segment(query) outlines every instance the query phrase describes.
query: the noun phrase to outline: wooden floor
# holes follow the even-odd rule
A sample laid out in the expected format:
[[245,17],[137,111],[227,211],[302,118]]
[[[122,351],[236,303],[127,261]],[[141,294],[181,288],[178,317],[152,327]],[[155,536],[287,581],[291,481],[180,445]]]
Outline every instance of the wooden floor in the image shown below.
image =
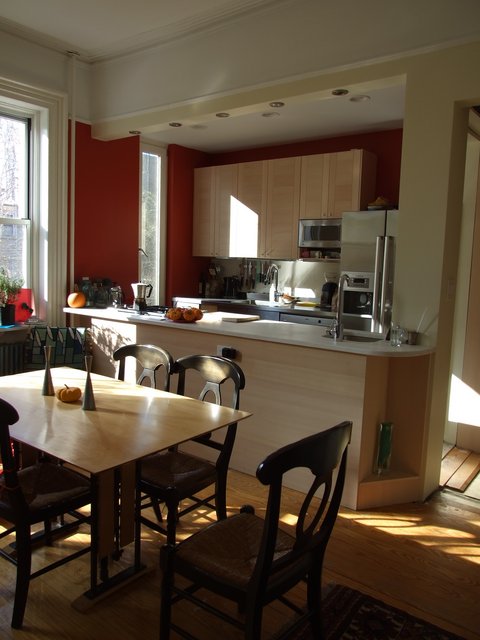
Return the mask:
[[[442,490],[425,502],[359,512],[341,509],[326,556],[324,576],[325,581],[347,584],[434,623],[469,640],[480,640],[480,502],[449,490]],[[87,556],[36,579],[31,584],[24,629],[18,632],[10,629],[15,569],[0,559],[0,638],[20,640],[58,639],[67,640],[158,640],[159,589],[158,550],[163,538],[145,529],[142,542],[143,559],[153,568],[150,573],[97,604],[87,613],[78,613],[70,604],[88,587],[89,568]],[[229,509],[236,510],[244,503],[254,504],[261,515],[265,495],[264,488],[259,486],[254,478],[232,471],[229,477]],[[202,640],[222,640],[241,637],[237,632],[201,616],[186,604],[180,614],[189,621]],[[284,611],[276,607],[265,616],[265,639],[285,623]],[[211,513],[198,513],[182,529],[182,534],[187,535],[210,520]],[[284,511],[287,522],[289,510],[299,500],[296,492],[288,491]],[[68,545],[78,544],[81,533],[63,544]],[[296,594],[299,599],[303,596],[303,587],[298,587]]]
[[480,454],[456,447],[444,442],[440,481],[440,485],[462,493],[468,496],[480,499]]

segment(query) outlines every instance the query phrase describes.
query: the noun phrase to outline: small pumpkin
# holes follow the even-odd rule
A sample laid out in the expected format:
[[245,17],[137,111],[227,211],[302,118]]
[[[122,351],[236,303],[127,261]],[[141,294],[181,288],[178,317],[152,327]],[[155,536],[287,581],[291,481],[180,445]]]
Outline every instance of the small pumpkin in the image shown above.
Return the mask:
[[80,388],[76,387],[70,387],[65,384],[63,388],[58,389],[56,393],[58,399],[63,402],[70,403],[75,402],[80,399],[82,393]]

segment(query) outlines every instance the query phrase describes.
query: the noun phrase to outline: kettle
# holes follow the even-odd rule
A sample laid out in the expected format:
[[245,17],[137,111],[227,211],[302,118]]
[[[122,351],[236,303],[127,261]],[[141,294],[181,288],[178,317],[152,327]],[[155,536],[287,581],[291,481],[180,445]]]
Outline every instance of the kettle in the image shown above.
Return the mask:
[[321,307],[331,308],[332,304],[333,297],[337,290],[338,285],[334,282],[326,281],[322,287],[321,297],[320,302]]
[[134,296],[134,302],[133,306],[135,310],[144,311],[146,308],[146,300],[151,294],[154,287],[150,284],[149,284],[139,282],[131,284],[133,290]]

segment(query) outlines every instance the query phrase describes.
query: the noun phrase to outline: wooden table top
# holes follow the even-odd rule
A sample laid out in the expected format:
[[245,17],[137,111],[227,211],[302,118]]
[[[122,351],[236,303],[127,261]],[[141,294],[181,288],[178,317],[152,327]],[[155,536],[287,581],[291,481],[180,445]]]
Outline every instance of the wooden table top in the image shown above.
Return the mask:
[[[249,417],[250,413],[142,386],[133,385],[100,375],[91,374],[96,407],[94,411],[83,411],[81,400],[72,404],[60,402],[55,396],[43,396],[41,392],[43,383],[44,370],[31,372],[0,377],[0,396],[14,406],[19,414],[19,421],[11,427],[11,435],[14,439],[74,465],[91,473],[99,473],[132,461]],[[56,390],[66,384],[84,389],[86,372],[66,367],[51,368],[53,384]]]

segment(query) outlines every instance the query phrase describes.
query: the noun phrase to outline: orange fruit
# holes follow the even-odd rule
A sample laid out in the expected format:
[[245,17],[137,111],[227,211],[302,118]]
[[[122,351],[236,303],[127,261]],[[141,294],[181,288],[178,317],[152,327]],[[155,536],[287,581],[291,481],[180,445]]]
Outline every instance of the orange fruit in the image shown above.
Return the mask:
[[197,320],[201,320],[203,317],[203,313],[201,309],[200,308],[196,308],[194,309],[195,313],[195,319]]
[[196,313],[194,308],[187,308],[183,310],[183,319],[187,322],[195,322],[196,320]]
[[167,317],[173,321],[177,322],[182,320],[183,318],[183,309],[179,307],[177,307],[169,309],[169,314]]
[[74,308],[81,308],[85,306],[86,302],[85,295],[81,292],[73,292],[68,295],[67,299],[67,303],[69,307]]

